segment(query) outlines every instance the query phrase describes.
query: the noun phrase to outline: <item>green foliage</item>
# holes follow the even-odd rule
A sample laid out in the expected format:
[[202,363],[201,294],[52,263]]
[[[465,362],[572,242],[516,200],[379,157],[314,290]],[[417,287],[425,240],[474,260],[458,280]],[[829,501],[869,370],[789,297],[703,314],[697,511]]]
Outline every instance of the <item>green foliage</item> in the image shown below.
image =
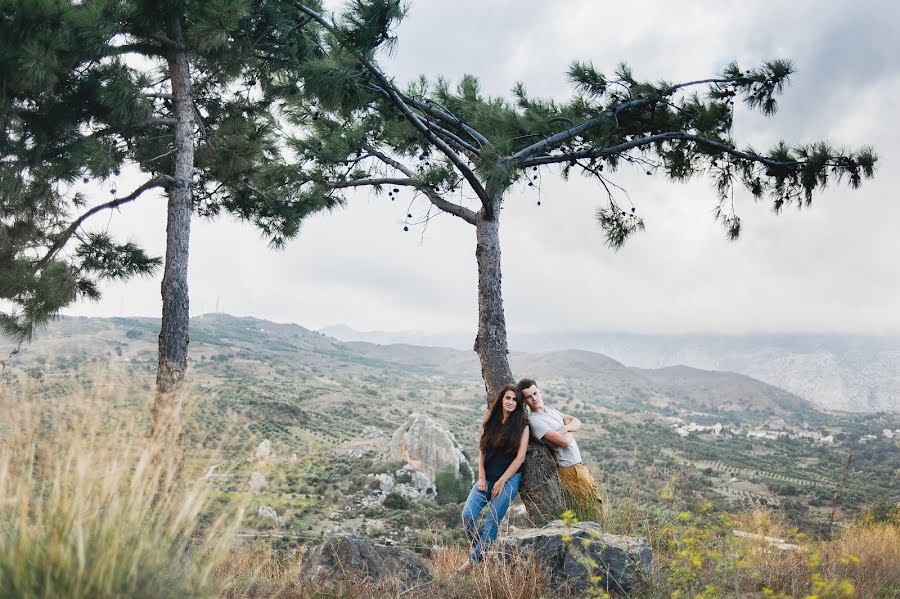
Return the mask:
[[887,524],[895,526],[900,526],[900,503],[893,501],[888,496],[880,496],[865,509],[859,519],[862,524],[866,525]]
[[[283,83],[297,79],[301,63],[320,51],[320,29],[311,24],[298,28],[301,13],[292,1],[215,0],[196,4],[98,0],[74,3],[21,1],[5,2],[0,9],[0,116],[4,125],[0,146],[0,269],[4,274],[0,294],[14,309],[0,315],[4,332],[21,340],[77,298],[99,298],[97,280],[104,278],[126,279],[152,273],[160,262],[132,243],[116,242],[112,235],[88,230],[91,216],[140,199],[143,194],[170,188],[178,149],[174,145],[173,123],[177,121],[167,67],[176,47],[171,37],[182,31],[193,80],[192,98],[197,145],[192,191],[196,211],[208,217],[227,212],[255,223],[276,247],[298,233],[301,221],[308,215],[340,204],[314,189],[300,190],[301,181],[285,159],[284,136],[276,126],[279,98],[297,88]],[[115,181],[126,168],[145,177],[140,187],[121,194]],[[80,186],[92,182],[110,189],[112,201],[87,196]]]
[[407,510],[413,505],[410,501],[398,493],[393,492],[386,495],[383,505],[386,509],[400,510]]
[[660,172],[679,182],[703,174],[711,179],[719,198],[713,214],[731,240],[738,237],[743,225],[733,205],[734,184],[742,184],[754,198],[770,197],[776,213],[786,204],[809,205],[815,191],[845,178],[853,188],[874,175],[875,153],[867,146],[855,152],[835,149],[823,143],[794,146],[782,143],[767,152],[739,149],[732,136],[735,99],[770,117],[777,111],[777,100],[795,70],[788,59],[770,60],[753,69],[743,69],[733,62],[714,78],[680,84],[642,81],[623,63],[608,77],[588,62],[574,61],[567,72],[576,94],[565,101],[529,97],[523,82],[515,85],[511,100],[483,95],[477,78],[466,74],[455,86],[442,77],[422,77],[404,89],[393,83],[377,64],[374,50],[394,43],[388,29],[404,15],[394,2],[370,0],[354,3],[336,24],[317,19],[328,32],[327,53],[304,65],[304,94],[291,97],[289,112],[297,125],[310,126],[307,134],[295,141],[301,165],[311,180],[338,197],[347,189],[367,185],[379,192],[387,174],[393,179],[389,186],[405,186],[426,197],[436,207],[474,222],[474,215],[454,200],[465,189],[477,195],[486,216],[494,213],[509,189],[520,182],[533,187],[533,170],[555,166],[564,178],[574,170],[596,181],[607,197],[607,205],[597,210],[596,217],[611,247],[618,248],[645,224],[630,201],[611,178],[621,164],[633,165],[651,175]]
[[438,505],[457,504],[466,500],[471,487],[471,477],[465,477],[463,473],[457,474],[456,469],[451,465],[436,473],[435,478],[435,482],[437,493],[437,501]]

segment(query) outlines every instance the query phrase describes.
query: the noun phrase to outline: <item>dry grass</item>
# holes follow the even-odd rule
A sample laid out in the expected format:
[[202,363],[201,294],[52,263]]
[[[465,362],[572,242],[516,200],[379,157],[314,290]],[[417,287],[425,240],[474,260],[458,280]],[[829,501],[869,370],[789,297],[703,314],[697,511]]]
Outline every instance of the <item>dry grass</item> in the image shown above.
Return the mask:
[[[502,560],[496,554],[461,577],[455,572],[468,556],[467,547],[433,547],[427,562],[436,580],[425,587],[403,589],[398,576],[390,574],[378,581],[346,579],[328,586],[303,582],[302,549],[279,553],[268,541],[237,543],[238,505],[212,507],[209,481],[186,481],[176,485],[177,453],[150,444],[146,439],[149,405],[134,406],[136,391],[121,385],[94,385],[91,391],[74,392],[63,401],[30,402],[28,393],[0,391],[0,575],[0,596],[13,598],[41,596],[90,597],[148,597],[221,596],[237,598],[274,597],[324,599],[353,596],[366,599],[424,597],[431,599],[530,599],[555,596],[540,565],[533,559]],[[717,587],[717,597],[759,597],[765,588],[783,596],[844,597],[851,582],[856,598],[900,599],[900,525],[867,523],[851,527],[832,541],[813,541],[795,533],[777,513],[760,507],[721,522],[712,513],[680,520],[627,496],[613,503],[606,530],[651,536],[656,567],[648,597],[671,597],[673,591]],[[763,540],[734,540],[731,528],[804,545],[801,551],[778,550]]]
[[213,576],[213,568],[226,551],[221,539],[230,537],[239,522],[235,511],[225,509],[214,516],[209,513],[209,489],[202,481],[178,483],[179,452],[149,442],[145,431],[133,425],[111,426],[103,411],[91,400],[39,404],[14,401],[0,390],[0,413],[4,414],[0,437],[0,593],[5,597],[161,597],[214,596],[220,583]]
[[468,576],[474,588],[478,592],[475,596],[487,599],[531,599],[541,596],[547,585],[546,577],[541,565],[536,559],[519,557],[510,559],[496,558],[490,558],[472,568]]

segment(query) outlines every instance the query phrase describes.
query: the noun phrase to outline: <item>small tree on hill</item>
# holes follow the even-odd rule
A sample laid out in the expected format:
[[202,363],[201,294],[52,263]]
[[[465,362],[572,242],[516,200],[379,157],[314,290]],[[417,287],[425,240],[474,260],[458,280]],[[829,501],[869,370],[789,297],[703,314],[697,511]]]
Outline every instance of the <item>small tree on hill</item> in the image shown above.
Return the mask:
[[[620,248],[629,236],[645,226],[635,207],[619,202],[612,176],[617,168],[631,166],[681,182],[697,175],[710,177],[716,190],[715,216],[731,240],[739,236],[742,223],[733,208],[733,187],[743,185],[755,199],[769,198],[776,213],[787,205],[810,206],[815,191],[843,179],[854,188],[873,174],[876,158],[873,150],[843,151],[822,142],[797,146],[781,143],[766,151],[739,146],[731,134],[735,101],[768,115],[776,113],[776,102],[794,69],[788,60],[772,60],[750,70],[731,63],[717,76],[679,83],[641,81],[623,64],[609,77],[587,62],[574,62],[568,73],[576,92],[564,102],[529,97],[523,84],[516,85],[510,99],[484,96],[475,77],[465,75],[458,85],[426,77],[402,87],[379,66],[375,54],[396,42],[390,31],[404,13],[397,0],[356,0],[339,20],[327,19],[311,4],[298,4],[298,9],[329,33],[322,42],[326,51],[303,66],[302,91],[294,99],[293,120],[310,132],[293,145],[311,191],[335,202],[349,189],[365,187],[393,196],[406,189],[475,229],[475,256],[478,273],[478,330],[475,343],[488,396],[514,379],[508,361],[507,331],[501,289],[500,219],[502,206],[514,185],[532,185],[539,169],[553,169],[564,177],[576,172],[593,179],[606,195],[607,202],[596,214],[611,248]],[[558,516],[559,495],[551,461],[530,458],[522,492],[533,518],[543,502],[548,517]],[[459,200],[466,194],[476,199],[472,209]],[[547,491],[536,488],[545,482]]]

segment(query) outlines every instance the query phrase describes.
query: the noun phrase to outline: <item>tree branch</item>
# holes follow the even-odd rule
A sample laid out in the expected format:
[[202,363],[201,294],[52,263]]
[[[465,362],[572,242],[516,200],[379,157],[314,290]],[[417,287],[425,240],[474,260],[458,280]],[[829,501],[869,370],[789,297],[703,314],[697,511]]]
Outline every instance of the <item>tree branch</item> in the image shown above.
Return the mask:
[[401,98],[406,102],[422,112],[432,117],[440,120],[450,125],[458,127],[467,133],[482,146],[492,146],[491,142],[483,135],[460,118],[452,114],[448,111],[436,108],[427,103],[406,95],[400,94]]
[[87,211],[75,220],[62,232],[43,258],[36,263],[34,270],[40,270],[62,249],[83,222],[95,214],[101,211],[115,208],[138,199],[145,192],[156,187],[164,187],[173,181],[172,176],[164,175],[144,183],[128,195],[96,206]]
[[679,132],[668,132],[631,140],[617,145],[599,149],[590,149],[562,154],[542,156],[520,162],[520,167],[537,166],[620,153],[635,148],[667,141],[689,141],[724,152],[735,157],[773,167],[792,167],[802,165],[803,161],[779,161],[756,154],[752,154],[738,150],[732,146],[694,134]]
[[545,153],[565,142],[574,138],[592,128],[606,119],[614,117],[625,110],[658,102],[683,88],[705,84],[735,83],[748,80],[746,77],[697,80],[673,85],[666,88],[658,93],[647,97],[637,98],[623,102],[606,112],[563,131],[546,138],[527,147],[501,161],[505,165],[514,167],[525,166],[525,161],[532,156]]
[[[344,47],[372,74],[383,88],[392,102],[414,126],[418,130],[452,162],[470,185],[485,207],[491,209],[493,201],[473,171],[457,153],[442,139],[429,129],[416,113],[412,111],[400,96],[397,90],[384,74],[369,60],[348,44],[343,43]],[[337,38],[342,40],[343,36],[339,30],[320,15],[302,4],[296,3],[297,9],[309,16]]]
[[173,118],[165,117],[160,117],[158,118],[152,118],[139,122],[134,125],[136,127],[165,126],[169,127],[177,125],[177,119]]
[[[451,131],[442,127],[435,122],[426,118],[422,118],[424,124],[431,130],[438,133],[447,142],[455,146],[457,150],[464,151],[476,156],[481,154],[480,148],[477,148],[464,140]],[[454,121],[435,116],[441,112],[433,109],[433,112],[427,112],[427,114],[442,121],[446,124],[451,124],[458,127]],[[367,84],[368,88],[386,96],[390,99],[390,94],[383,88],[373,84]],[[396,92],[405,101],[413,99]],[[417,105],[417,109],[422,110]]]
[[433,189],[421,183],[415,172],[405,165],[365,143],[364,147],[368,152],[386,164],[400,171],[410,179],[416,181],[416,188],[423,193],[426,197],[434,206],[443,211],[458,217],[470,224],[475,225],[477,216],[475,212],[463,206],[458,205],[443,198]]
[[419,185],[415,179],[405,177],[401,178],[384,177],[382,178],[373,178],[332,182],[328,181],[321,182],[326,186],[332,189],[339,189],[366,186],[391,185],[400,185],[418,187]]
[[132,53],[148,56],[161,57],[165,57],[165,51],[162,47],[144,43],[131,43],[117,46],[107,47],[103,52],[103,56],[115,56]]

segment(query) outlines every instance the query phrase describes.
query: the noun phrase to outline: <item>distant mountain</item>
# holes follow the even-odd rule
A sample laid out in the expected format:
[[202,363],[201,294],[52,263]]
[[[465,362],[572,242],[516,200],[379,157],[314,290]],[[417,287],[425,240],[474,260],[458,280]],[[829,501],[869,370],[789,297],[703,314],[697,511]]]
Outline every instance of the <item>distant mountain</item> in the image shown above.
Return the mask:
[[379,331],[358,331],[346,325],[336,325],[319,329],[319,332],[344,342],[367,342],[381,345],[404,344],[409,345],[453,348],[463,350],[472,349],[474,342],[475,334],[459,332],[433,333],[414,331],[401,331],[397,332]]
[[709,371],[682,366],[675,366],[658,369],[632,369],[652,382],[663,395],[676,398],[683,405],[693,405],[700,409],[730,412],[748,411],[753,412],[758,411],[769,412],[783,416],[795,416],[807,412],[810,408],[810,403],[800,397],[782,389],[744,375],[734,373]]
[[[654,335],[591,333],[518,334],[510,332],[510,347],[515,351],[544,352],[571,349],[586,350],[603,354],[629,366],[641,368],[663,368],[680,365],[712,371],[727,371],[743,374],[784,389],[825,408],[856,412],[900,411],[900,336],[818,335]],[[470,349],[472,335],[461,333],[426,334],[410,332],[358,332],[346,326],[336,326],[322,331],[344,341],[366,340],[383,343],[406,343]]]
[[[323,407],[376,393],[387,402],[389,397],[424,398],[439,391],[441,397],[471,398],[473,408],[482,404],[483,386],[478,359],[474,351],[403,344],[383,345],[366,342],[344,342],[294,324],[280,324],[254,318],[240,318],[222,314],[211,314],[191,319],[190,370],[200,379],[220,381],[242,379],[259,391],[267,387],[279,407],[267,406],[266,410],[291,412],[288,406],[300,388],[315,389],[316,403]],[[630,368],[607,356],[584,350],[566,350],[535,353],[511,352],[510,361],[514,374],[537,379],[549,404],[674,415],[711,416],[726,414],[733,420],[780,418],[797,422],[807,421],[815,410],[812,404],[792,393],[741,374],[694,369],[682,366],[659,369]],[[119,361],[151,369],[155,366],[158,320],[146,318],[63,318],[39,333],[12,363],[25,368],[37,368],[47,374],[81,362]]]

